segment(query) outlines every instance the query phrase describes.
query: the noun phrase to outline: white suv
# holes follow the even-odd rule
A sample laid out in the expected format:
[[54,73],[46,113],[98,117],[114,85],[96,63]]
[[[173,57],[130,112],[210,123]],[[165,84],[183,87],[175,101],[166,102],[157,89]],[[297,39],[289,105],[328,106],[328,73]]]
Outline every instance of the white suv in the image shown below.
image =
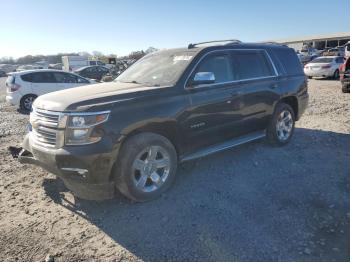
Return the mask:
[[58,70],[51,70],[41,69],[39,70],[30,70],[19,72],[9,73],[6,83],[7,89],[6,101],[12,105],[19,106],[24,111],[30,112],[33,101],[39,96],[47,93],[89,84],[96,82],[72,73],[65,72]]

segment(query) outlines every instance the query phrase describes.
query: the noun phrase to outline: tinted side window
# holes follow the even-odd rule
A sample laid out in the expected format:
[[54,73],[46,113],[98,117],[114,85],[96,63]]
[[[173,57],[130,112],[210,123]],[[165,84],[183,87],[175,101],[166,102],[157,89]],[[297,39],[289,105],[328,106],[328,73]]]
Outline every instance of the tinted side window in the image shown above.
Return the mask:
[[37,72],[32,74],[32,82],[35,83],[56,83],[56,79],[54,77],[53,73],[49,72]]
[[88,67],[90,68],[86,68],[86,69],[82,71],[85,73],[90,73],[95,72],[95,68],[93,67]]
[[109,70],[103,67],[99,67],[97,68],[98,72],[103,72],[104,73],[108,71]]
[[195,73],[202,72],[210,72],[214,73],[215,79],[215,83],[221,83],[226,82],[233,81],[233,76],[228,55],[222,54],[218,54],[216,55],[212,55],[204,59],[199,65],[195,71]]
[[57,83],[77,83],[77,77],[73,75],[66,73],[56,72],[58,73],[53,73],[55,77]]
[[32,82],[32,74],[24,74],[26,75],[21,75],[21,79],[24,81],[28,82]]
[[294,50],[289,48],[276,48],[272,49],[272,51],[279,60],[288,75],[297,75],[304,74],[301,64]]
[[234,51],[232,55],[234,66],[235,64],[235,73],[236,79],[242,80],[263,77],[268,77],[274,75],[273,69],[264,52],[262,51],[256,51],[244,50],[242,51]]

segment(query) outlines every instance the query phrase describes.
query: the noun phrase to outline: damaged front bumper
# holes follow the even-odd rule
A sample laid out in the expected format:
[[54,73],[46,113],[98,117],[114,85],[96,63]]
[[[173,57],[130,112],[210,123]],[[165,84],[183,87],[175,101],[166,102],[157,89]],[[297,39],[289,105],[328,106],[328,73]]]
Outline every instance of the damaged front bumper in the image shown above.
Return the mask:
[[111,177],[111,172],[115,158],[112,150],[103,143],[65,148],[54,149],[35,146],[31,143],[30,133],[26,135],[23,144],[23,148],[10,147],[9,150],[13,157],[18,159],[20,163],[27,164],[33,164],[39,166],[61,178],[64,182],[67,188],[73,192],[77,197],[89,200],[100,200],[114,198],[115,186],[114,181]]

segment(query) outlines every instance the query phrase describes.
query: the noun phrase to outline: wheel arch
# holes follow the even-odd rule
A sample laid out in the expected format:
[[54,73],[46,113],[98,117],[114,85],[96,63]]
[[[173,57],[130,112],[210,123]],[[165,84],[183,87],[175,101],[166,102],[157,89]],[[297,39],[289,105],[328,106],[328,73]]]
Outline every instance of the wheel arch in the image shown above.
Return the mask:
[[278,102],[281,103],[285,103],[292,107],[296,120],[299,120],[299,108],[298,99],[294,96],[286,96],[288,97],[284,97]]
[[149,122],[146,124],[140,124],[129,127],[121,132],[123,138],[121,140],[115,155],[111,169],[109,180],[115,180],[115,176],[117,173],[118,166],[117,164],[120,158],[120,152],[122,148],[126,142],[128,140],[132,137],[142,133],[152,133],[160,135],[164,137],[169,140],[174,147],[178,158],[181,154],[183,147],[182,141],[177,122],[172,120],[157,122]]
[[34,98],[35,99],[39,96],[33,93],[28,93],[23,95],[22,95],[19,101],[19,105],[22,110],[23,108],[22,109],[23,105],[23,101],[26,97],[33,96]]
[[177,122],[173,120],[166,120],[168,121],[156,122],[152,122],[142,125],[140,125],[129,128],[123,132],[124,138],[121,144],[122,147],[125,142],[125,141],[131,137],[141,133],[149,132],[150,133],[154,133],[163,136],[169,140],[175,148],[178,156],[181,154],[183,147],[183,141],[182,141]]

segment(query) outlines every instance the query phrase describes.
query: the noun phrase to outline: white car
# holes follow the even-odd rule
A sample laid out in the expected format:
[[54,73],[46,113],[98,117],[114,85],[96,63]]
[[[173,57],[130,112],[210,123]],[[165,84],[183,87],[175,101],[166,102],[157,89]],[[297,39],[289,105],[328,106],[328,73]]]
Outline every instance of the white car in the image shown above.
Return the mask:
[[7,89],[6,101],[12,105],[19,106],[24,111],[30,112],[33,101],[39,96],[48,93],[61,90],[94,83],[96,82],[77,75],[72,73],[65,72],[58,70],[41,69],[39,70],[30,70],[19,72],[9,73],[6,83]]
[[345,57],[350,57],[350,41],[346,43],[345,46]]
[[339,66],[344,63],[344,59],[343,57],[335,56],[323,56],[315,59],[308,63],[304,66],[304,74],[310,78],[315,77],[333,77],[334,79],[338,79],[339,77]]

